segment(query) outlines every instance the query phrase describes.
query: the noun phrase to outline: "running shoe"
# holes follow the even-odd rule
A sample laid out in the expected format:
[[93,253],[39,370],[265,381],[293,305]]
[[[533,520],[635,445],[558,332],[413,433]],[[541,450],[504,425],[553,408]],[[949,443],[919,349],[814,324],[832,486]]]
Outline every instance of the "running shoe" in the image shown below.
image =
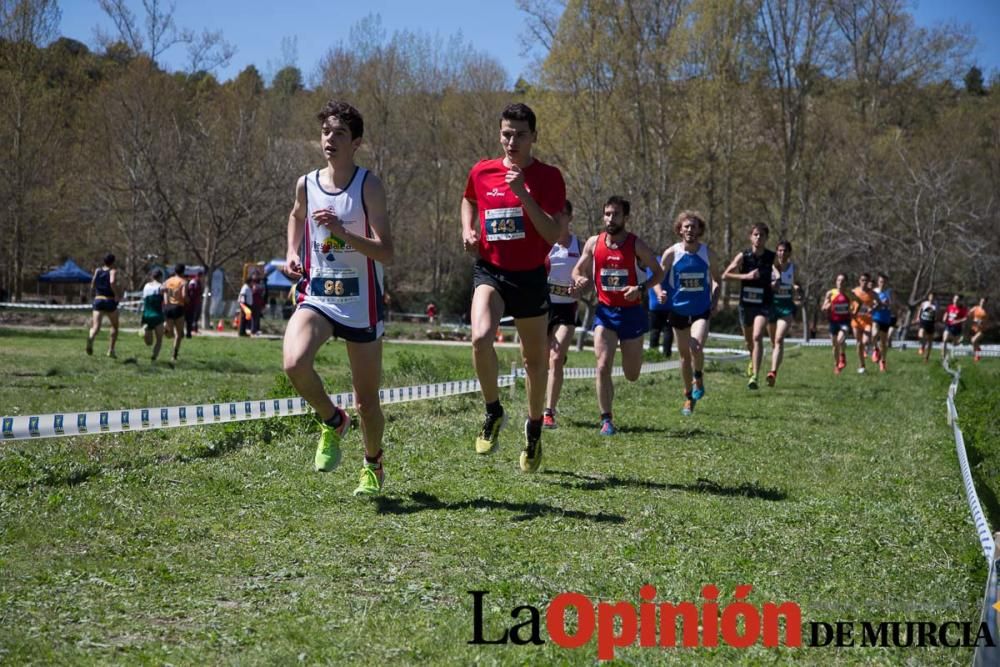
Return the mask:
[[543,428],[548,429],[555,429],[558,427],[556,422],[554,418],[554,414],[545,413],[543,417]]
[[880,359],[879,362],[879,368],[880,372],[886,372],[887,368],[887,367],[886,363],[884,359]]
[[866,368],[863,366],[862,366],[857,369],[857,373],[860,374],[865,374],[866,372]]
[[605,418],[601,422],[600,430],[600,434],[604,436],[611,436],[616,434],[617,430],[610,419]]
[[981,359],[981,355],[977,353],[977,354],[974,355],[974,360],[975,362],[979,362]]
[[681,410],[682,416],[692,416],[695,407],[696,400],[692,399],[686,399]]
[[776,380],[776,372],[772,371],[766,375],[766,381],[769,387],[774,387]]
[[752,375],[749,380],[747,385],[748,389],[752,390],[756,390],[759,388],[757,375]]
[[835,364],[834,368],[834,372],[836,376],[841,374],[843,369],[839,364]]
[[839,367],[842,369],[846,367],[846,356],[845,354],[841,354],[839,358],[838,363]]
[[92,340],[88,338],[86,346],[86,351],[87,355],[92,355],[93,353],[93,340]]
[[321,432],[315,455],[315,470],[319,472],[329,472],[333,470],[339,465],[341,458],[340,442],[350,425],[350,416],[338,406],[336,410],[341,414],[341,423],[339,427],[334,428],[320,421]]
[[381,491],[383,484],[385,475],[381,463],[370,463],[365,461],[361,470],[359,484],[357,488],[352,492],[354,496],[366,495],[367,496],[376,495]]
[[113,350],[109,350],[107,354],[108,357],[113,359],[117,359],[117,355],[115,351]]
[[753,362],[754,361],[750,360],[747,367],[746,376],[749,378],[753,376]]
[[520,455],[519,462],[521,470],[524,472],[532,473],[537,471],[542,461],[542,446],[540,433],[536,436],[531,436],[528,429],[529,423],[526,419],[524,428],[525,438],[525,446]]
[[692,392],[692,398],[696,401],[702,399],[705,393],[704,383],[703,378],[696,378],[694,386]]
[[872,362],[878,363],[881,357],[878,347],[874,347],[872,351],[871,358]]
[[499,416],[495,416],[491,414],[487,413],[481,431],[477,436],[475,444],[476,453],[481,454],[487,454],[493,452],[498,444],[499,440],[499,434],[506,422],[506,412],[502,410]]

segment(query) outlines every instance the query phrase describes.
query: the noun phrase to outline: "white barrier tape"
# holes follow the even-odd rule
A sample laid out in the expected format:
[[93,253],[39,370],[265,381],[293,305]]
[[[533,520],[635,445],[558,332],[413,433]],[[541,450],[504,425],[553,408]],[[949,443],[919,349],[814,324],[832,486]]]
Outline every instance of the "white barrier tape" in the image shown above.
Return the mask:
[[[144,408],[2,417],[2,440],[9,441],[70,436],[95,433],[110,433],[148,430],[289,416],[309,413],[313,410],[302,397],[251,400],[166,407]],[[382,404],[398,403],[480,392],[479,380],[462,380],[379,390]],[[354,392],[331,394],[330,399],[338,406],[354,407]],[[498,385],[502,387],[513,384],[513,378],[508,375],[498,377]]]
[[[93,310],[93,304],[43,304],[12,302],[0,302],[0,308],[38,310]],[[136,308],[142,305],[142,301],[122,301],[118,303],[118,309],[127,308]]]
[[[786,337],[784,342],[810,347],[828,347],[832,344],[829,338],[821,337],[814,337],[808,341],[800,337]],[[974,354],[971,345],[953,345],[948,348],[955,356],[966,356]],[[981,346],[981,356],[1000,357],[1000,345],[991,344]],[[709,332],[709,337],[721,340],[744,341],[744,337],[739,335]],[[911,345],[918,346],[920,342],[913,340],[902,341],[892,340],[893,347],[905,350]],[[941,349],[941,343],[932,343],[932,349]],[[769,342],[769,338],[765,337],[765,343]]]
[[947,406],[956,446],[956,450],[967,499],[984,555],[992,568],[995,546],[994,541],[981,506],[973,481],[964,441],[964,436],[958,424],[958,415],[954,403],[954,396],[957,391],[960,375],[960,369],[952,371],[946,358],[943,362],[944,369],[952,376],[952,382],[949,388]]
[[[3,441],[10,441],[100,433],[138,431],[289,416],[309,413],[313,410],[302,397],[210,403],[182,406],[57,413],[23,416],[3,416],[0,431]],[[395,388],[379,389],[379,398],[383,405],[480,392],[480,382],[475,379],[471,379]],[[596,368],[564,368],[564,378],[592,378],[596,376]],[[525,377],[524,368],[512,368],[513,374],[498,376],[498,387],[514,386],[516,377]],[[330,394],[333,404],[350,408],[354,406],[354,392]],[[642,373],[649,373],[678,368],[679,361],[645,364]],[[717,360],[724,361],[745,357],[745,351],[733,350],[735,355]],[[612,371],[615,376],[623,376],[623,369],[617,365]]]

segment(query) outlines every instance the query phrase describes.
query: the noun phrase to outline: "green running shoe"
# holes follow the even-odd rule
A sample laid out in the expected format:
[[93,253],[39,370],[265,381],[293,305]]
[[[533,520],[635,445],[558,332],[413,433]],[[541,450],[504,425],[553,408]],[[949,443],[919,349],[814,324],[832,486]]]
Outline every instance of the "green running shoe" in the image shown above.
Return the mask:
[[542,459],[542,450],[541,435],[535,436],[530,435],[528,430],[529,422],[525,420],[525,446],[520,455],[519,460],[520,469],[524,472],[529,473],[534,473],[539,469]]
[[329,472],[333,470],[339,465],[341,458],[340,442],[350,425],[350,416],[338,406],[337,410],[341,413],[341,423],[339,427],[334,428],[320,421],[321,433],[315,456],[315,469],[319,472]]
[[502,412],[498,417],[487,413],[481,430],[476,439],[475,448],[477,454],[488,454],[494,451],[499,441],[499,434],[506,422],[506,412]]
[[757,375],[751,375],[747,385],[748,389],[752,390],[756,390],[759,388]]
[[748,363],[748,364],[746,372],[746,376],[749,378],[753,376],[753,362],[751,359]]
[[381,463],[372,464],[366,461],[363,466],[360,475],[360,479],[358,487],[353,492],[353,496],[370,496],[379,494],[382,488],[384,480],[384,470]]

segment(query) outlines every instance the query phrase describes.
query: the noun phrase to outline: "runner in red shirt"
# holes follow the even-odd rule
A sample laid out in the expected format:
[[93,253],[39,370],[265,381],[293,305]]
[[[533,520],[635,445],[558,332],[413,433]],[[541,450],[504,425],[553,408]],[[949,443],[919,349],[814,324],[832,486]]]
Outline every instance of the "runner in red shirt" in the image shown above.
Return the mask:
[[945,329],[942,335],[942,359],[947,358],[948,343],[951,338],[956,345],[961,341],[963,325],[968,318],[968,310],[962,303],[962,297],[958,294],[953,294],[952,303],[946,308],[944,319]]
[[541,434],[548,365],[548,345],[547,330],[549,303],[545,261],[552,245],[559,237],[560,225],[553,217],[564,209],[565,185],[559,169],[534,159],[530,153],[537,137],[535,113],[525,104],[510,104],[500,115],[500,143],[504,151],[504,157],[479,161],[470,172],[461,206],[463,240],[466,251],[477,256],[474,271],[474,290],[471,311],[473,360],[486,405],[486,417],[475,444],[477,453],[485,454],[494,451],[506,416],[500,403],[497,380],[498,364],[494,343],[499,321],[505,312],[515,320],[527,373],[528,419],[525,424],[525,447],[520,456],[520,468],[526,472],[536,472],[542,459]]
[[[648,328],[648,320],[642,299],[650,285],[658,285],[665,275],[657,256],[640,238],[625,229],[630,213],[630,202],[618,196],[612,196],[606,202],[603,216],[604,232],[589,238],[573,271],[574,284],[578,291],[584,289],[593,281],[597,293],[598,301],[594,322],[594,343],[597,365],[596,389],[600,413],[600,435],[611,436],[617,433],[612,416],[614,389],[612,373],[616,351],[620,343],[622,351],[623,369],[626,379],[635,382],[639,377],[643,359],[643,337]],[[646,267],[652,271],[651,279],[644,278]]]

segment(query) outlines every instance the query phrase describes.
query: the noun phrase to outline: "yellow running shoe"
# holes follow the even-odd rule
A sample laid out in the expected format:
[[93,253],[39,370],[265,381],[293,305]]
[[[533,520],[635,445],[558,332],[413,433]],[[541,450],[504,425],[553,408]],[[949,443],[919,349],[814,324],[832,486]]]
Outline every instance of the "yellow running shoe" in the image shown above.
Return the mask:
[[498,417],[487,413],[482,428],[475,441],[475,449],[477,454],[487,454],[493,452],[498,444],[499,440],[499,434],[506,422],[506,412],[502,411]]
[[350,425],[350,416],[339,407],[335,409],[341,413],[341,423],[339,427],[334,428],[320,421],[321,433],[315,456],[315,469],[319,472],[329,472],[333,470],[339,465],[341,458],[340,442]]
[[525,446],[520,455],[519,462],[522,472],[533,473],[539,469],[542,459],[542,446],[540,433],[536,436],[531,436],[528,429],[529,423],[526,419],[525,424]]
[[360,475],[360,479],[358,487],[354,490],[353,495],[356,496],[363,495],[370,496],[379,494],[382,488],[384,480],[384,470],[380,461],[377,463],[369,463],[366,461],[363,466]]

